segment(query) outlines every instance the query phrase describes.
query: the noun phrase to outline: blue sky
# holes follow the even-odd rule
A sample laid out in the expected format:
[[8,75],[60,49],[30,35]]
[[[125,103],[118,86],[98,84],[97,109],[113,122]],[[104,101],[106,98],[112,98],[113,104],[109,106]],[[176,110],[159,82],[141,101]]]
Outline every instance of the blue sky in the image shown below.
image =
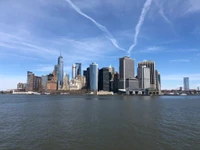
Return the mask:
[[200,71],[199,67],[200,59],[200,0],[92,0],[33,0],[8,0],[0,2],[0,90],[15,88],[18,82],[26,82],[26,73],[28,70],[33,72],[37,75],[44,75],[52,72],[54,66],[61,51],[64,58],[65,71],[71,75],[71,67],[73,63],[81,62],[84,68],[88,67],[92,62],[97,62],[100,68],[111,65],[118,70],[119,66],[119,62],[118,58],[128,54],[136,60],[135,68],[138,62],[145,60],[151,60],[155,61],[157,70],[161,73],[162,83],[162,89],[176,89],[183,85],[183,77],[187,76],[190,77],[190,87],[196,89],[200,84]]

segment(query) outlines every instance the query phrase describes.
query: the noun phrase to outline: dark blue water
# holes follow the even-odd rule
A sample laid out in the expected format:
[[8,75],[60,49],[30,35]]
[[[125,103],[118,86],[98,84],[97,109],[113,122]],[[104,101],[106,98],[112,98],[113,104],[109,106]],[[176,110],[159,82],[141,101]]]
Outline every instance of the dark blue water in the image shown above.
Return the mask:
[[42,96],[0,95],[0,150],[8,150],[12,149],[17,150],[137,150],[162,149],[189,150],[200,149],[200,97],[195,96],[171,97],[152,97],[110,96],[67,96],[63,95],[59,96]]

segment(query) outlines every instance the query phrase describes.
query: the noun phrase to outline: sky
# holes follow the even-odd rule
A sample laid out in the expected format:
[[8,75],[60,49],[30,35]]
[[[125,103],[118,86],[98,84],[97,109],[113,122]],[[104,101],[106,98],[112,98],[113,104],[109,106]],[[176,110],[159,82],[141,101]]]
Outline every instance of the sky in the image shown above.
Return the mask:
[[16,87],[18,82],[26,82],[26,78],[27,71],[31,71],[38,76],[48,74],[52,72],[59,56],[60,52],[64,58],[64,71],[71,75],[71,65],[78,62],[82,63],[82,70],[88,67],[92,62],[96,62],[100,68],[109,66],[111,64],[118,72],[119,68],[119,57],[128,56],[135,59],[135,72],[137,68],[137,63],[146,60],[155,60],[156,68],[161,74],[161,79],[162,89],[177,89],[183,85],[183,77],[190,77],[190,88],[196,89],[200,84],[200,24],[200,0],[91,0],[27,0],[0,0],[0,90],[12,89]]

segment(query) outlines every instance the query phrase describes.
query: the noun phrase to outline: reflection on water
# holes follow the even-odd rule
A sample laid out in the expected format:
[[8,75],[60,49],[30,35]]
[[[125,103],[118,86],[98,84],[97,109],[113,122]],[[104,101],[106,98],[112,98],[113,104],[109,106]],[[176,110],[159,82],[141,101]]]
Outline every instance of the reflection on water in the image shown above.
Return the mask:
[[137,149],[200,149],[200,97],[162,97],[140,96],[136,97],[130,96],[68,96],[64,95],[58,96],[26,96],[0,95],[0,149],[45,149],[52,150],[56,149],[99,150],[119,150],[124,149],[128,150]]

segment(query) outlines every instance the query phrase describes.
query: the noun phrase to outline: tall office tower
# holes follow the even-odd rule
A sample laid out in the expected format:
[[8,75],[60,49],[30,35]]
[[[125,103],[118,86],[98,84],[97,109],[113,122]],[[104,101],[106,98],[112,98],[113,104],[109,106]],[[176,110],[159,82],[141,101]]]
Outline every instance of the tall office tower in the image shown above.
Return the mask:
[[156,82],[156,91],[157,89],[160,93],[161,91],[161,77],[160,73],[156,70],[155,69]]
[[27,74],[27,82],[26,91],[33,91],[34,89],[34,74],[32,72],[28,71]]
[[125,57],[119,59],[119,67],[120,81],[119,88],[121,89],[125,89],[126,87],[126,79],[129,78],[133,78],[134,76],[134,59],[132,59],[129,57],[125,56]]
[[139,84],[139,88],[144,89],[146,89],[150,88],[150,69],[145,66],[140,66],[142,67],[138,67],[138,76]]
[[76,77],[76,65],[74,63],[72,66],[72,79],[75,79]]
[[77,63],[75,64],[76,66],[76,77],[80,75],[81,77],[81,63]]
[[189,77],[184,77],[183,81],[184,79],[184,89],[185,91],[189,91]]
[[58,59],[58,78],[57,76],[58,80],[58,89],[62,89],[63,85],[64,73],[64,64],[63,57],[60,55]]
[[99,90],[102,91],[110,91],[110,87],[111,73],[109,72],[109,68],[103,68],[99,70]]
[[151,61],[145,61],[138,63],[138,68],[143,66],[147,66],[145,67],[150,68],[150,84],[151,88],[156,89],[156,84],[155,69],[155,62]]
[[90,66],[90,90],[94,91],[98,91],[98,64],[94,63],[93,62]]
[[37,76],[34,76],[34,86],[33,90],[38,92],[39,91],[42,89],[42,78]]
[[120,79],[119,73],[116,72],[114,75],[113,84],[113,91],[114,93],[118,92],[119,86],[119,77]]
[[86,83],[87,89],[90,89],[90,67],[88,67],[87,70]]

